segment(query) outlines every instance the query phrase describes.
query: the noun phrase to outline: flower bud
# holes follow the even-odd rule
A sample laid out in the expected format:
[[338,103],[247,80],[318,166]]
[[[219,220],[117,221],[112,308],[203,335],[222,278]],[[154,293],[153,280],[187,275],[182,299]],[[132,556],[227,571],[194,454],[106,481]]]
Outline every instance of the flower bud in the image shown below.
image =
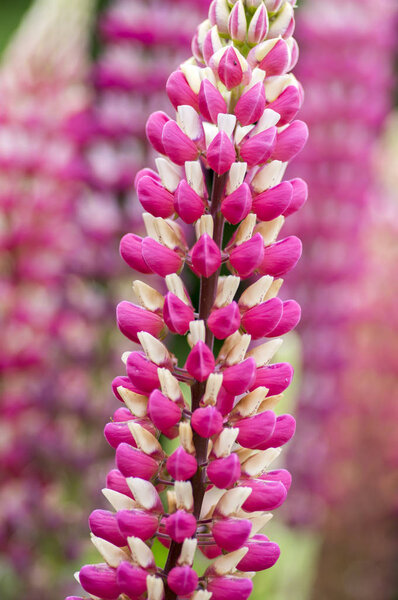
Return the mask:
[[168,398],[157,389],[154,389],[150,396],[148,403],[148,413],[156,428],[165,434],[181,420],[181,410],[177,404]]
[[308,196],[308,187],[306,183],[301,178],[297,178],[290,181],[293,191],[292,200],[287,208],[283,213],[285,217],[290,215],[299,210],[304,205],[307,200]]
[[211,482],[219,489],[226,489],[233,486],[239,478],[241,474],[240,462],[237,454],[233,453],[229,455],[228,457],[212,460],[207,468],[207,475]]
[[267,511],[274,510],[283,504],[287,496],[287,490],[281,482],[273,481],[265,481],[258,479],[251,480],[245,480],[244,486],[252,489],[252,492],[243,505],[243,510],[250,512],[261,511]]
[[223,419],[221,414],[214,406],[209,406],[197,409],[192,413],[191,425],[194,431],[204,438],[209,438],[221,432],[223,428]]
[[236,159],[236,155],[235,148],[230,138],[224,131],[220,131],[209,145],[207,152],[207,160],[210,167],[214,171],[219,175],[226,173],[229,170]]
[[[148,119],[146,126],[146,134],[148,139],[156,151],[162,154],[166,154],[164,146],[162,140],[162,136],[164,125],[171,120],[169,116],[165,113],[161,111],[153,112]],[[137,185],[139,181],[135,180],[135,185]]]
[[278,469],[280,470],[269,471],[258,478],[267,481],[277,481],[283,484],[287,491],[290,489],[292,481],[292,477],[290,473],[285,469]]
[[138,332],[144,331],[149,333],[155,337],[161,337],[161,333],[164,327],[163,319],[156,314],[124,300],[123,302],[119,303],[116,310],[117,319],[117,323],[120,330],[127,338],[134,342],[139,343],[137,335]]
[[125,477],[137,477],[142,479],[149,480],[158,472],[159,468],[158,462],[143,452],[125,443],[121,443],[116,450],[116,466]]
[[303,121],[297,120],[291,123],[288,127],[279,133],[278,133],[275,147],[272,156],[273,160],[280,160],[283,162],[288,162],[298,154],[304,147],[308,138],[308,127]]
[[121,563],[117,569],[117,580],[121,593],[125,594],[132,598],[137,598],[147,591],[147,587],[146,580],[148,575],[147,571],[142,568],[125,561]]
[[219,78],[229,91],[241,84],[243,80],[243,73],[242,63],[246,62],[240,54],[238,57],[238,51],[230,45],[223,53],[220,59],[217,69]]
[[252,209],[261,221],[270,221],[283,214],[285,216],[293,197],[293,187],[290,182],[284,180],[283,182],[253,197],[253,202]]
[[261,273],[275,277],[280,277],[289,271],[294,268],[301,256],[302,250],[302,244],[298,237],[290,236],[265,248],[263,260],[259,266],[259,270]]
[[256,449],[258,448],[271,437],[276,425],[276,417],[274,411],[265,411],[254,416],[242,419],[234,423],[234,426],[239,428],[239,432],[237,440],[240,445],[245,448]]
[[172,540],[178,543],[182,543],[185,539],[193,537],[196,531],[197,523],[195,517],[191,514],[182,510],[178,510],[164,520],[166,534],[170,536]]
[[146,358],[141,352],[131,352],[127,360],[127,373],[134,386],[144,394],[150,394],[153,390],[159,386],[158,366],[146,359]]
[[252,198],[250,188],[247,183],[244,183],[229,195],[224,198],[221,205],[221,211],[227,221],[235,225],[239,223],[250,213],[252,206]]
[[266,72],[267,77],[278,76],[286,73],[289,67],[291,59],[290,49],[286,41],[282,39],[269,39],[260,44],[250,51],[248,59],[251,66],[259,68]]
[[293,369],[289,363],[277,363],[257,369],[255,382],[251,388],[250,391],[259,387],[266,387],[269,391],[269,396],[280,395],[290,384],[293,377]]
[[249,168],[265,163],[270,157],[273,152],[277,136],[277,131],[276,127],[271,127],[258,134],[244,140],[240,147],[240,157],[247,163]]
[[294,434],[295,433],[296,425],[295,419],[289,414],[285,414],[277,417],[274,430],[271,436],[263,443],[259,447],[260,450],[266,450],[269,448],[278,448],[290,441]]
[[124,236],[123,237],[120,243],[120,255],[129,266],[141,273],[145,274],[149,274],[153,272],[144,259],[142,253],[142,238],[134,234],[129,233]]
[[207,324],[210,329],[217,339],[225,339],[239,329],[241,320],[239,308],[237,302],[232,302],[232,303],[224,307],[212,311],[208,319]]
[[159,183],[148,176],[144,176],[139,181],[137,185],[137,193],[139,201],[145,210],[156,217],[168,218],[174,214],[174,195],[172,194]]
[[147,237],[142,241],[142,254],[145,261],[151,270],[151,271],[162,277],[165,277],[170,274],[179,272],[182,266],[182,260],[178,253],[164,246],[151,238]]
[[252,528],[252,524],[250,520],[231,518],[225,518],[215,522],[212,529],[212,533],[217,545],[228,552],[231,552],[237,550],[246,544]]
[[237,567],[240,570],[245,571],[256,572],[265,570],[270,568],[278,561],[280,554],[280,548],[276,543],[270,542],[266,536],[259,534],[257,534],[250,539],[245,545],[248,549],[247,553],[239,563]]
[[249,44],[253,45],[258,44],[266,37],[269,25],[268,13],[264,5],[261,3],[258,7],[250,22],[247,37]]
[[188,565],[173,567],[167,577],[167,582],[169,587],[176,595],[185,597],[191,595],[197,587],[198,583],[198,576],[194,570]]
[[195,110],[199,110],[198,103],[198,97],[190,87],[185,76],[181,70],[177,70],[171,74],[166,84],[166,91],[171,102],[175,109],[182,105],[191,105]]
[[199,153],[195,144],[181,129],[175,121],[170,120],[163,128],[162,141],[167,156],[177,165],[183,165],[187,161],[193,161],[197,159]]
[[102,598],[105,600],[117,600],[120,594],[120,589],[118,583],[117,583],[116,570],[105,564],[99,564],[95,565],[86,565],[80,570],[79,577],[80,583],[85,591],[89,593]]
[[258,82],[240,97],[236,105],[234,113],[237,119],[243,127],[257,122],[264,112],[265,106],[265,92],[263,82]]
[[127,443],[133,446],[136,446],[134,439],[129,428],[128,423],[119,423],[111,422],[107,423],[104,429],[104,435],[110,446],[116,449],[121,443]]
[[227,0],[213,0],[210,6],[209,13],[209,18],[212,25],[217,25],[218,30],[222,34],[228,34],[228,23],[230,12]]
[[208,278],[217,271],[221,264],[221,253],[219,247],[207,233],[204,233],[195,244],[191,251],[191,256],[192,264],[196,272],[203,276]]
[[251,580],[246,578],[240,578],[229,576],[222,577],[217,577],[210,580],[207,586],[207,590],[212,593],[211,600],[247,600],[252,592],[253,584]]
[[264,247],[263,240],[260,234],[255,234],[251,239],[234,248],[231,252],[229,257],[229,261],[231,265],[241,278],[249,278],[262,261],[264,256]]
[[223,97],[219,91],[208,79],[204,79],[201,84],[199,95],[199,109],[203,117],[208,121],[216,124],[219,113],[227,113],[227,106]]
[[174,206],[176,211],[183,221],[188,224],[191,224],[198,220],[204,213],[205,209],[205,205],[204,201],[190,186],[185,180],[182,180],[174,194]]
[[248,390],[255,380],[256,376],[256,364],[254,359],[249,358],[233,366],[226,368],[223,372],[223,386],[226,390],[228,392],[235,395],[239,395]]
[[136,509],[131,510],[121,510],[116,513],[116,517],[119,528],[125,538],[131,537],[133,536],[145,541],[153,537],[158,529],[159,521],[158,517],[154,514],[148,511]]
[[207,345],[200,340],[193,348],[188,356],[185,366],[186,369],[191,376],[198,381],[205,381],[214,370],[215,366],[215,361],[213,353]]
[[283,91],[279,95],[275,100],[268,104],[267,108],[272,109],[280,115],[280,119],[277,126],[283,126],[291,122],[296,116],[301,106],[302,101],[299,89],[295,85],[290,85]]
[[129,497],[132,498],[133,496],[131,491],[127,484],[126,479],[119,470],[113,468],[108,474],[106,480],[106,487],[110,490],[112,490]]
[[274,19],[270,25],[268,36],[270,38],[277,38],[280,36],[286,38],[290,37],[293,34],[295,25],[294,19],[294,15],[293,6],[289,2],[285,2],[282,7],[275,19]]
[[170,475],[177,481],[188,481],[197,472],[197,462],[195,457],[188,453],[183,447],[179,447],[171,454],[167,460],[166,467]]
[[252,337],[252,339],[257,339],[268,336],[277,326],[282,318],[283,310],[283,303],[279,298],[275,297],[248,310],[242,317],[242,325]]
[[118,522],[115,514],[109,511],[101,510],[94,510],[89,517],[89,524],[91,532],[96,536],[107,541],[116,546],[121,547],[126,546],[126,539],[122,534],[119,528]]
[[244,42],[246,40],[247,30],[247,23],[245,9],[244,5],[242,0],[238,0],[233,7],[229,17],[228,24],[229,33],[232,39],[238,41]]
[[268,333],[268,337],[278,337],[283,335],[291,331],[296,327],[300,320],[301,316],[301,309],[299,304],[293,300],[288,300],[283,303],[283,309],[282,316],[279,322],[275,328]]

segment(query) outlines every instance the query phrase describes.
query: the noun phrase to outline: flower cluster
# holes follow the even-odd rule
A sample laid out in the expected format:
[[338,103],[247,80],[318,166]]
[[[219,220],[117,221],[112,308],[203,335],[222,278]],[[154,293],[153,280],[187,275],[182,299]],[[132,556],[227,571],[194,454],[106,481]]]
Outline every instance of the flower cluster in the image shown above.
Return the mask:
[[[133,288],[138,303],[122,302],[117,309],[118,326],[124,335],[142,348],[124,353],[127,374],[113,381],[114,395],[123,403],[105,428],[105,438],[116,451],[116,468],[109,473],[103,493],[116,512],[95,510],[89,518],[93,542],[106,562],[82,567],[77,577],[86,593],[103,599],[136,598],[146,594],[149,600],[188,598],[199,600],[247,600],[252,590],[252,575],[275,564],[280,548],[260,531],[287,497],[291,479],[289,472],[270,466],[293,435],[296,423],[291,415],[273,412],[293,377],[292,367],[286,363],[270,363],[283,342],[280,336],[295,328],[301,315],[297,302],[277,297],[285,275],[296,265],[301,253],[301,242],[295,235],[277,240],[286,217],[298,210],[306,201],[306,184],[298,178],[282,182],[287,163],[303,148],[308,134],[306,125],[295,118],[302,101],[302,89],[292,73],[299,52],[294,38],[294,0],[241,1],[214,0],[208,18],[199,27],[192,43],[194,56],[169,77],[166,88],[176,112],[176,121],[163,112],[153,112],[146,125],[147,137],[160,156],[156,160],[157,171],[145,169],[136,174],[136,191],[144,210],[145,238],[129,232],[121,241],[120,253],[129,266],[142,274],[163,278],[165,295],[145,282],[135,280]],[[170,333],[187,342],[188,357],[182,366],[162,340]],[[189,271],[200,280],[199,303],[193,303],[184,281]],[[169,549],[164,569],[156,565],[151,546],[156,539]],[[200,577],[192,566],[197,548],[213,562]],[[179,437],[177,449],[168,455],[159,441],[160,434],[171,441]]]
[[[330,478],[330,468],[336,446],[335,436],[327,436],[328,424],[344,403],[342,388],[353,351],[351,346],[349,328],[363,299],[360,290],[366,259],[361,237],[375,193],[374,156],[382,125],[391,106],[391,95],[394,78],[392,74],[396,3],[385,0],[376,6],[371,2],[351,1],[321,2],[306,2],[299,14],[299,38],[301,57],[298,74],[306,90],[306,101],[303,113],[311,128],[311,140],[291,170],[304,174],[310,185],[313,201],[307,205],[300,221],[291,223],[305,241],[305,251],[291,287],[303,307],[303,319],[299,327],[303,342],[303,377],[299,407],[300,433],[289,451],[288,465],[298,475],[292,497],[292,512],[296,522],[314,524],[320,522],[342,483]],[[366,106],[370,92],[372,97],[371,106]],[[318,22],[325,19],[325,24],[321,29]],[[374,74],[369,82],[369,68]]]

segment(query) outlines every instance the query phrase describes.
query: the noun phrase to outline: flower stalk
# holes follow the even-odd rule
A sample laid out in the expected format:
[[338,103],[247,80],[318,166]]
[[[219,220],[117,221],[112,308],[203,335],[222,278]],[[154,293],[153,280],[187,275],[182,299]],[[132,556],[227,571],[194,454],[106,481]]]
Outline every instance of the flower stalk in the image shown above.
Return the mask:
[[[294,434],[295,422],[291,415],[278,415],[273,411],[292,378],[292,367],[286,363],[270,363],[283,341],[278,337],[296,327],[301,311],[293,300],[282,301],[277,297],[285,275],[296,265],[301,253],[301,242],[294,236],[277,241],[286,216],[296,211],[306,200],[306,185],[299,179],[281,184],[288,161],[302,149],[308,136],[305,124],[294,119],[302,100],[301,86],[290,72],[298,56],[292,35],[294,28],[293,2],[272,3],[214,0],[207,20],[200,25],[192,43],[194,56],[169,77],[166,90],[176,110],[176,121],[164,113],[153,113],[147,122],[147,137],[160,156],[156,160],[157,171],[145,169],[137,174],[135,184],[143,208],[147,237],[128,234],[121,240],[120,253],[129,266],[143,274],[154,274],[163,279],[168,291],[165,296],[145,282],[133,283],[138,305],[123,302],[118,308],[118,325],[122,332],[142,350],[124,353],[127,374],[113,381],[114,395],[126,405],[118,409],[104,433],[116,452],[116,468],[109,475],[104,493],[116,512],[91,524],[92,539],[106,563],[82,567],[78,578],[82,586],[90,595],[106,600],[133,599],[145,593],[148,600],[174,600],[181,597],[196,600],[247,600],[252,590],[253,573],[271,567],[279,557],[279,547],[260,532],[270,518],[269,511],[278,508],[286,498],[291,479],[288,471],[268,468]],[[183,338],[190,348],[184,367],[163,342],[168,331]],[[199,305],[194,307],[183,279],[188,268],[200,279]],[[164,569],[157,566],[151,548],[155,538],[170,550]],[[200,576],[192,566],[197,549],[214,562]],[[179,447],[168,457],[159,441],[160,433],[171,440],[179,437]],[[190,399],[183,399],[180,383],[190,385]],[[216,356],[214,350],[216,337],[223,342]],[[264,337],[268,340],[259,345],[251,342]],[[228,222],[232,236],[223,229]]]

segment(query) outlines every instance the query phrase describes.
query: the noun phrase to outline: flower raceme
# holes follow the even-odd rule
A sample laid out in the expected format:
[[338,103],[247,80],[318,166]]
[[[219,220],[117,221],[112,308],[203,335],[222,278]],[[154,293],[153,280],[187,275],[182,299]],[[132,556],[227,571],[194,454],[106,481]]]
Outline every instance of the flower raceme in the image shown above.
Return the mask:
[[[303,122],[294,119],[303,99],[300,85],[290,72],[297,60],[292,2],[278,0],[234,2],[214,0],[207,20],[200,25],[192,44],[194,56],[169,77],[166,90],[176,110],[176,121],[164,113],[154,113],[147,122],[147,137],[160,156],[156,161],[157,171],[145,169],[138,173],[135,182],[147,233],[144,239],[130,232],[121,240],[120,253],[129,266],[142,274],[155,274],[164,279],[165,295],[141,280],[133,283],[137,303],[123,302],[117,308],[117,324],[125,336],[142,347],[123,355],[127,373],[113,381],[114,394],[123,403],[104,430],[107,441],[116,449],[116,466],[108,475],[104,494],[115,511],[94,511],[89,519],[93,542],[106,562],[83,567],[77,577],[87,594],[105,600],[146,597],[150,600],[189,598],[193,600],[247,600],[252,590],[252,577],[256,572],[270,567],[279,559],[279,546],[260,533],[274,510],[284,502],[292,479],[287,471],[270,467],[294,433],[295,423],[291,415],[276,415],[274,409],[293,377],[289,363],[270,363],[283,342],[279,337],[297,326],[301,310],[294,300],[282,301],[278,296],[285,275],[296,265],[301,253],[301,242],[293,236],[277,240],[286,217],[300,208],[306,200],[306,184],[300,179],[281,181],[287,164],[305,144],[308,130]],[[180,365],[163,341],[168,332],[185,338],[190,350],[185,365]],[[201,280],[198,306],[194,305],[182,278],[188,269]],[[156,539],[169,549],[165,567],[157,567],[151,547]],[[192,565],[197,548],[213,562],[200,577]],[[159,441],[159,435],[180,441],[177,449],[168,456]],[[182,394],[182,382],[190,387],[189,400]],[[215,337],[221,341],[217,355],[213,349]],[[194,239],[188,235],[190,225],[194,225]],[[254,346],[251,341],[268,339]]]

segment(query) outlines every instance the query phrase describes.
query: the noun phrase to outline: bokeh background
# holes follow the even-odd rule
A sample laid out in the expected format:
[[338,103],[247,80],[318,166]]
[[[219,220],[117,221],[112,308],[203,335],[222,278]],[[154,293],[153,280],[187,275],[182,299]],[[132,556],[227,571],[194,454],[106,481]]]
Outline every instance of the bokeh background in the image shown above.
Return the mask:
[[[113,322],[116,302],[130,296],[131,277],[118,258],[118,240],[125,231],[140,231],[140,208],[132,192],[135,172],[153,160],[144,140],[145,119],[152,109],[168,109],[163,87],[169,72],[189,55],[190,37],[207,10],[208,0],[14,0],[0,3],[0,597],[4,600],[53,600],[75,590],[72,574],[82,562],[97,559],[88,542],[87,516],[102,503],[99,492],[112,459],[101,428],[116,407],[109,383],[119,372],[123,341]],[[283,460],[295,477],[289,500],[272,524],[272,537],[281,544],[282,558],[274,569],[257,576],[255,600],[398,600],[398,279],[398,118],[397,105],[398,3],[394,0],[304,0],[298,3],[296,35],[302,51],[297,73],[305,88],[306,100],[301,116],[310,126],[311,138],[304,152],[290,167],[291,175],[305,177],[310,187],[309,201],[290,227],[302,237],[305,249],[300,265],[285,281],[289,296],[298,298],[303,308],[303,321],[286,343],[283,358],[295,364],[296,380],[285,402],[298,418],[298,431]]]

